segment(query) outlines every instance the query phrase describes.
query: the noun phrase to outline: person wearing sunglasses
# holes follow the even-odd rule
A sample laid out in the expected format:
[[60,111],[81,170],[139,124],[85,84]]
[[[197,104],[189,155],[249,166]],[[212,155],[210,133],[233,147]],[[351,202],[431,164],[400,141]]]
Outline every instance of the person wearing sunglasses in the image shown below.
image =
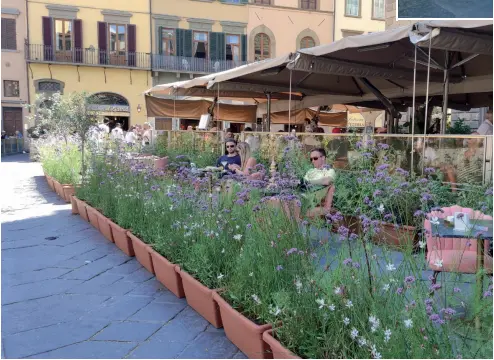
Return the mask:
[[237,144],[234,139],[227,139],[225,143],[226,153],[227,154],[220,157],[217,162],[217,167],[222,166],[225,170],[229,172],[233,172],[233,169],[229,167],[234,164],[241,168],[241,164],[242,166],[241,158],[236,149]]
[[326,163],[326,151],[322,148],[315,148],[310,153],[310,160],[314,168],[309,170],[304,177],[305,197],[311,197],[315,206],[307,212],[307,216],[312,218],[324,215],[330,212],[335,188],[333,184],[336,177],[335,170],[329,167]]

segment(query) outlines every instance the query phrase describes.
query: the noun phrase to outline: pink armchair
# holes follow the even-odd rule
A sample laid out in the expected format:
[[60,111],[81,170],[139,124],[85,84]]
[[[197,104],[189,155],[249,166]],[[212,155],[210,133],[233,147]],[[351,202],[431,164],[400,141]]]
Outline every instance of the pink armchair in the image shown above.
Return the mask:
[[[426,231],[427,249],[427,261],[429,266],[434,272],[434,283],[439,272],[450,272],[473,273],[477,273],[477,240],[473,239],[453,238],[442,238],[433,235],[433,226],[427,218],[424,222],[424,227]],[[467,213],[472,220],[492,220],[492,217],[484,214],[479,211],[474,211],[468,208],[463,208],[457,205],[441,209],[445,212],[434,211],[428,215],[443,218],[454,215],[455,212],[462,212]],[[489,240],[484,240],[484,266],[488,274],[492,274],[493,265],[493,261],[492,257],[488,255],[489,245]],[[442,266],[438,265],[442,262]]]

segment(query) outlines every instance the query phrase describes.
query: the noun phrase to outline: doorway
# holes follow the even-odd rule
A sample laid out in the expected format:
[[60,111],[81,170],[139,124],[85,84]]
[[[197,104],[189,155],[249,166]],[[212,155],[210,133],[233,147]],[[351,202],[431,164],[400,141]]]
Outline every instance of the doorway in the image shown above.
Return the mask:
[[22,112],[22,108],[18,107],[2,107],[2,115],[3,119],[2,126],[2,130],[5,131],[8,136],[15,136],[15,132],[18,131],[23,134],[23,125]]

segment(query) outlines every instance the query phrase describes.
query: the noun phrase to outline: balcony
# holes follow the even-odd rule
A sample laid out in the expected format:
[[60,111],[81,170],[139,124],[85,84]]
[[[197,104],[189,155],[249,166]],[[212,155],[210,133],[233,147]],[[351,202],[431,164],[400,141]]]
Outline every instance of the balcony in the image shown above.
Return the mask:
[[106,50],[102,50],[94,48],[76,49],[60,51],[54,49],[53,46],[48,46],[36,44],[26,44],[26,59],[28,62],[51,63],[55,63],[76,65],[114,67],[123,68],[144,69],[149,70],[151,66],[149,53],[133,52],[124,52],[116,53]]
[[205,74],[213,73],[221,71],[228,70],[247,63],[246,61],[219,60],[215,60],[191,57],[174,56],[154,54],[153,57],[153,70],[157,71],[180,72],[184,73]]

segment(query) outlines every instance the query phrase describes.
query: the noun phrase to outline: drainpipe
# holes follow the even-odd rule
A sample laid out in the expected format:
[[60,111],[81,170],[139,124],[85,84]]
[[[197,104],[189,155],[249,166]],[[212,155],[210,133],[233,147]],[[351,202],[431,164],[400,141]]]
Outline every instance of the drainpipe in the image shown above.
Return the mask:
[[334,0],[333,3],[333,36],[333,42],[337,41],[336,40],[336,2],[339,0]]
[[153,46],[153,35],[152,16],[152,0],[149,0],[149,12],[150,26],[149,24],[150,30],[150,59],[151,71],[151,75],[153,78],[152,74],[153,68],[153,50],[152,52]]
[[[30,99],[30,93],[29,72],[29,65],[26,56],[29,56],[30,49],[29,44],[30,37],[29,36],[29,19],[28,4],[28,0],[25,1],[26,21],[26,29],[27,41],[27,45],[25,45],[25,61],[26,71],[25,76],[26,74],[27,90],[27,102],[29,105],[31,104]],[[25,140],[26,139],[27,139],[26,133],[23,134]],[[30,108],[28,111],[31,112]]]

